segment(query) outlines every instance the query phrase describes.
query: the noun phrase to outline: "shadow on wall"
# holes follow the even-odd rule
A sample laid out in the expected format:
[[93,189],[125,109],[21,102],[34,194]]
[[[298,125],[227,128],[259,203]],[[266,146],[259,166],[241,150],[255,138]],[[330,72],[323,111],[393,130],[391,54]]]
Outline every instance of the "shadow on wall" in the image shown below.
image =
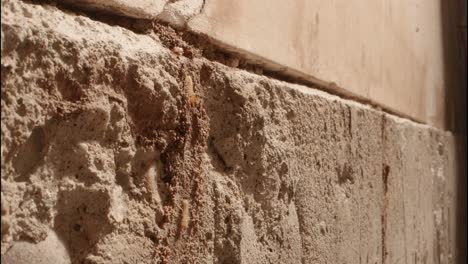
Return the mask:
[[467,80],[466,70],[467,66],[466,57],[466,28],[462,29],[466,24],[466,0],[450,0],[452,1],[440,0],[441,6],[443,22],[444,70],[444,74],[446,89],[446,107],[445,111],[446,115],[446,127],[456,135],[456,161],[458,174],[456,196],[457,202],[456,215],[457,219],[456,242],[458,256],[457,263],[466,263],[467,240],[466,233],[467,209],[466,198],[467,188],[466,173],[467,141],[466,136],[467,126],[466,122],[467,110],[466,92]]

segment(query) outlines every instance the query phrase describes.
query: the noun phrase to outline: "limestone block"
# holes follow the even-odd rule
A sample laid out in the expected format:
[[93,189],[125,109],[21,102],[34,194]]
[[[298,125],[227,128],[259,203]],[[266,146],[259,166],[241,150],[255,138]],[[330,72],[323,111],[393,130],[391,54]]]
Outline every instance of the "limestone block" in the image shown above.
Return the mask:
[[166,5],[162,13],[158,15],[158,19],[166,22],[174,26],[179,28],[184,27],[189,20],[194,16],[199,14],[204,4],[204,0],[179,0],[177,1],[171,2]]
[[389,1],[385,2],[362,0],[352,2],[308,0],[296,0],[292,1],[272,0],[248,1],[215,0],[206,2],[202,12],[189,21],[188,26],[190,30],[206,35],[223,47],[248,57],[269,69],[314,82],[335,92],[368,100],[406,116],[444,128],[445,108],[444,102],[446,86],[444,79],[443,21],[442,9],[446,7],[436,0]]
[[448,165],[447,161],[454,151],[447,140],[451,136],[443,133],[439,133],[427,126],[414,124],[396,117],[386,116],[383,130],[384,146],[384,175],[386,190],[384,197],[384,213],[383,217],[385,238],[384,263],[450,263],[454,261],[449,239],[454,236],[448,231],[450,208],[454,209],[454,204],[450,202],[450,197],[454,194],[449,182],[456,178],[456,174],[450,169],[453,165]]
[[[301,158],[300,178],[297,187],[295,203],[298,209],[303,246],[303,263],[359,263],[360,261],[372,263],[381,263],[381,220],[382,208],[380,199],[382,195],[381,162],[382,141],[380,136],[381,126],[381,115],[369,109],[350,105],[331,103],[327,100],[323,101],[318,98],[310,98],[309,104],[316,106],[296,114],[301,118],[298,122],[305,124],[298,131],[311,143],[298,145],[296,152]],[[306,118],[314,119],[314,123],[305,123]]]
[[164,7],[168,1],[166,0],[133,0],[129,1],[125,0],[59,0],[61,1],[70,3],[74,5],[79,5],[88,8],[93,8],[112,13],[141,19],[154,19],[163,11]]
[[161,0],[138,0],[134,1],[116,0],[59,0],[70,4],[88,9],[94,9],[111,14],[126,16],[139,19],[155,20],[154,19],[166,22],[176,27],[184,27],[189,19],[198,14],[199,14],[204,3],[204,0],[179,0],[175,1]]
[[71,262],[68,252],[65,246],[54,231],[50,231],[48,234],[46,239],[36,244],[30,242],[22,241],[15,242],[12,247],[8,250],[6,254],[2,256],[2,263],[9,264],[25,264],[33,262],[38,264],[61,263],[66,264]]

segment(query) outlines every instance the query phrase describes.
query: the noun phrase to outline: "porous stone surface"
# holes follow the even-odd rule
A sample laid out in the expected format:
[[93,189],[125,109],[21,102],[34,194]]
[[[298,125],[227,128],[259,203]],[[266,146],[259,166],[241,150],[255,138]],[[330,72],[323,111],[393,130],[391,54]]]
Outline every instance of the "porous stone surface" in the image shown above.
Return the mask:
[[385,251],[383,256],[386,263],[457,263],[455,254],[454,245],[455,234],[450,234],[453,223],[449,223],[457,216],[452,212],[456,209],[453,205],[456,186],[454,185],[453,178],[446,175],[454,175],[454,151],[453,138],[442,139],[445,134],[423,127],[415,127],[410,122],[400,119],[386,120],[383,133],[384,155],[383,162],[384,192],[382,220],[384,224],[385,232],[383,238]]
[[119,15],[127,16],[142,19],[154,19],[163,11],[165,6],[169,2],[173,2],[166,0],[133,0],[129,1],[125,0],[59,0],[56,2],[63,2],[82,7],[94,9]]
[[138,19],[163,21],[172,25],[172,26],[181,28],[186,26],[186,23],[194,16],[200,13],[204,4],[204,0],[134,0],[130,1],[124,0],[56,0],[56,2],[69,4],[78,7],[94,10],[105,13],[130,17]]
[[19,241],[14,244],[2,258],[2,263],[20,263],[24,264],[31,263],[43,264],[60,263],[66,264],[71,262],[70,257],[66,248],[62,241],[57,235],[54,231],[50,231],[47,235],[46,239],[36,244],[31,242],[23,241]]
[[171,2],[166,5],[163,11],[157,17],[158,20],[164,21],[176,27],[184,27],[190,19],[201,12],[205,0],[180,0]]
[[362,105],[303,86],[286,83],[225,66],[201,57],[187,57],[167,48],[153,35],[136,34],[128,29],[99,22],[46,5],[35,5],[16,0],[4,0],[2,5],[1,148],[2,259],[7,263],[19,263],[26,258],[31,263],[45,263],[54,255],[72,263],[408,263],[453,263],[450,243],[454,230],[449,229],[453,175],[450,162],[454,159],[450,134],[391,116]]

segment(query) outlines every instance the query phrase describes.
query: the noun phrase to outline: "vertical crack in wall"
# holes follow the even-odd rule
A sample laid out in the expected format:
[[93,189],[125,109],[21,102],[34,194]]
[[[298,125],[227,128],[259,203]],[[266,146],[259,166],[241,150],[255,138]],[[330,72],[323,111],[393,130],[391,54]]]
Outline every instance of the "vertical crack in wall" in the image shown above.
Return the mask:
[[381,176],[382,178],[383,200],[383,209],[381,217],[381,235],[382,239],[381,243],[382,264],[386,264],[386,258],[388,254],[386,246],[386,235],[387,221],[388,199],[387,193],[388,191],[388,179],[390,171],[390,167],[386,164],[384,160],[385,156],[385,125],[386,119],[385,114],[382,114],[381,128],[382,152],[382,172]]
[[408,257],[407,241],[406,236],[406,216],[405,197],[406,197],[405,192],[405,185],[403,181],[403,177],[401,177],[400,180],[400,184],[402,193],[402,197],[403,201],[402,200],[403,217],[403,221],[404,245],[404,250],[405,264]]

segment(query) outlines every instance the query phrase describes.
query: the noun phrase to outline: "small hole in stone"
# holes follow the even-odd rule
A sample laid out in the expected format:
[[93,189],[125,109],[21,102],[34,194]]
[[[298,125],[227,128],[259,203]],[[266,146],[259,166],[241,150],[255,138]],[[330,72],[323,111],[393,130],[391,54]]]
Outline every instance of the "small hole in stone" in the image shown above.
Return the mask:
[[157,237],[153,234],[146,234],[146,235],[153,243],[157,243]]
[[444,146],[441,144],[439,144],[438,147],[438,152],[440,156],[441,154],[441,157],[444,153]]
[[321,227],[323,228],[320,228],[320,231],[322,235],[325,235],[326,231],[325,228]]
[[77,224],[74,224],[73,226],[73,230],[77,232],[80,232],[81,230],[81,225]]

